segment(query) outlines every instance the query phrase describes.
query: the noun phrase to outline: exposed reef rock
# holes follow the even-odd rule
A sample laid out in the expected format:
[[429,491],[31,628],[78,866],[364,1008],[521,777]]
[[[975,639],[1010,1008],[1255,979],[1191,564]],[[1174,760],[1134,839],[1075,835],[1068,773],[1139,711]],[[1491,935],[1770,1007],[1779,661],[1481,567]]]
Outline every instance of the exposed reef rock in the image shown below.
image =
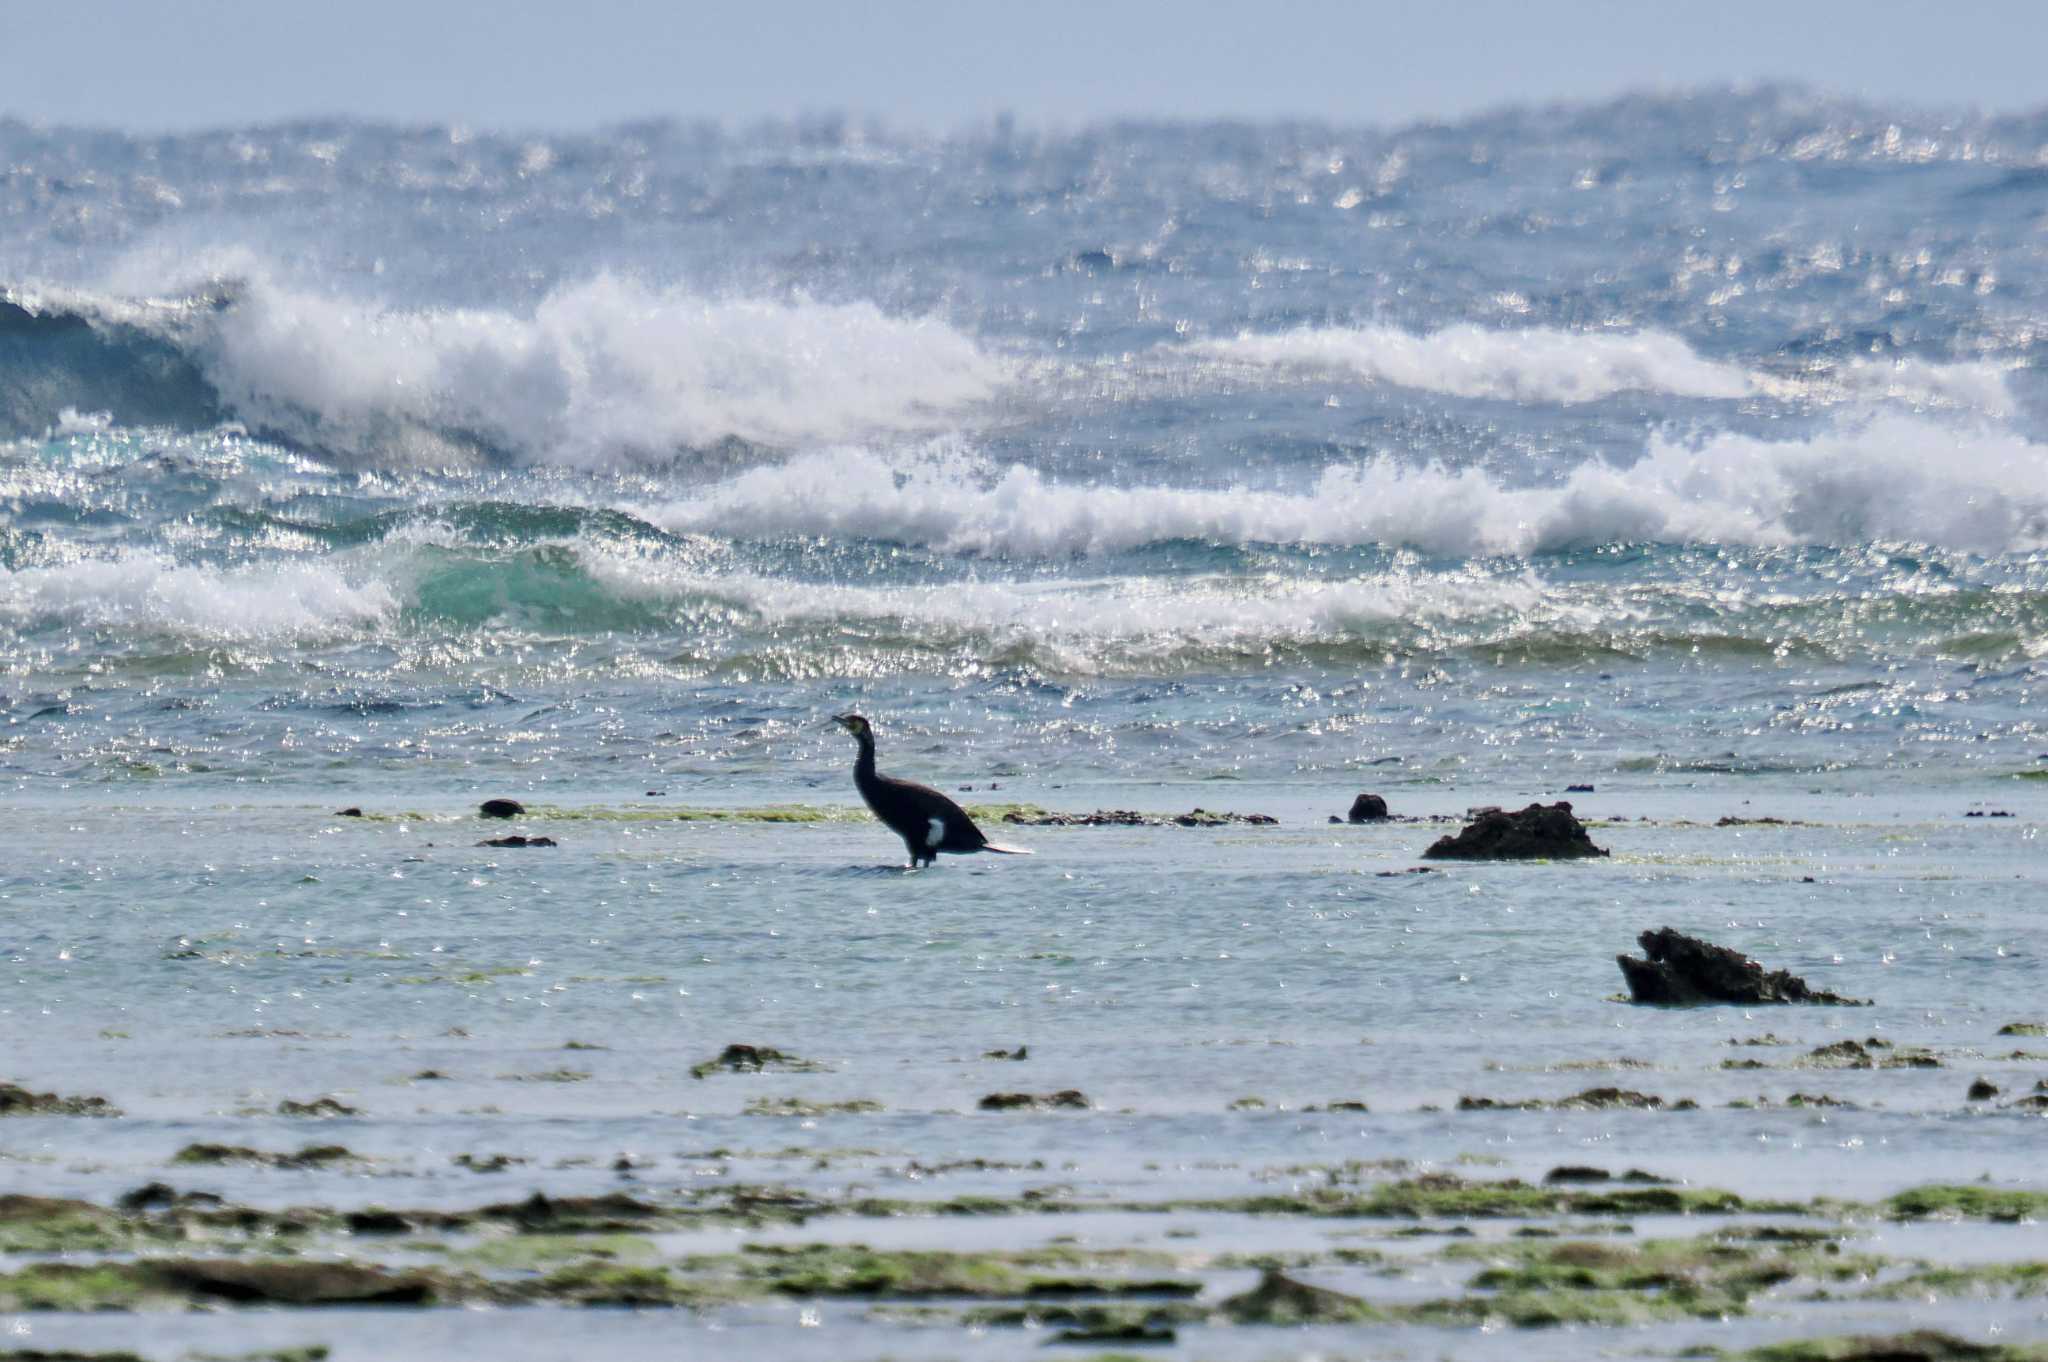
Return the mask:
[[1804,980],[1784,970],[1766,971],[1762,965],[1739,952],[1688,936],[1668,927],[1643,932],[1638,939],[1647,959],[1621,955],[1616,960],[1629,986],[1632,1003],[1662,1005],[1749,1004],[1799,1003],[1860,1006],[1869,1002],[1811,988]]
[[1388,806],[1384,798],[1376,794],[1360,793],[1355,798],[1347,814],[1347,821],[1354,823],[1386,820],[1389,816]]
[[0,1116],[28,1115],[119,1116],[121,1112],[105,1099],[95,1096],[63,1096],[53,1093],[37,1093],[10,1082],[0,1082]]
[[1550,805],[1532,804],[1513,814],[1494,807],[1475,811],[1474,820],[1454,836],[1442,837],[1423,853],[1425,858],[1490,860],[1501,859],[1554,859],[1604,857],[1611,853],[1595,845],[1581,822],[1573,815],[1571,803],[1561,801]]
[[483,802],[479,809],[480,817],[507,819],[526,814],[526,810],[521,802],[511,799],[495,798]]

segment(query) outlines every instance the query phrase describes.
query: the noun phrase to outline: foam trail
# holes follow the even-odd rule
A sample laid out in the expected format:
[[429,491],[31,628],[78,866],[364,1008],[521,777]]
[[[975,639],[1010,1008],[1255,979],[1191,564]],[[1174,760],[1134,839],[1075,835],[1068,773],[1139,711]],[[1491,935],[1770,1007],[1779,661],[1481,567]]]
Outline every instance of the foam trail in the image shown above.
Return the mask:
[[1804,441],[1771,442],[1723,433],[1696,445],[1661,436],[1634,466],[1583,463],[1562,484],[1509,488],[1479,470],[1408,464],[1386,457],[1325,468],[1306,492],[1058,483],[1022,465],[998,468],[970,455],[940,451],[906,463],[857,449],[814,455],[748,470],[691,498],[639,512],[665,529],[750,538],[808,535],[912,543],[954,553],[1030,557],[1106,554],[1178,539],[1234,544],[1295,543],[1403,546],[1442,555],[1525,555],[1619,541],[1767,545],[1917,542],[1989,554],[2048,547],[2048,450],[1999,431],[1959,432],[1925,419],[1895,415]]
[[1681,337],[1652,330],[1621,334],[1573,332],[1541,327],[1507,330],[1458,324],[1421,334],[1383,326],[1298,329],[1197,342],[1188,347],[1200,355],[1228,363],[1270,368],[1344,371],[1374,381],[1461,397],[1564,404],[1594,402],[1628,390],[1703,398],[1736,399],[1750,394],[1754,381],[1744,369],[1702,358]]
[[253,565],[233,568],[177,563],[159,554],[131,552],[114,557],[0,571],[0,623],[23,629],[57,624],[156,633],[210,641],[313,640],[345,636],[389,619],[399,608],[392,586],[375,580],[359,583],[326,564]]

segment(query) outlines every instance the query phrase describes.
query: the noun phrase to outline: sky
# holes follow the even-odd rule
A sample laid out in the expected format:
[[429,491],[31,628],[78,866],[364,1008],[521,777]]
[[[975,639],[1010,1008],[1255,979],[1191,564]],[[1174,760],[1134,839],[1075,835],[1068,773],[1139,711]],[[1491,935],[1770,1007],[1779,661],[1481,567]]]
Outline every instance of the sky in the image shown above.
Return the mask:
[[1027,126],[1067,127],[1114,117],[1301,117],[1347,124],[1395,124],[1526,102],[1593,99],[1625,92],[1775,80],[1936,109],[2020,110],[2048,104],[2040,57],[2048,50],[2048,7],[2037,0],[1718,0],[1438,0],[1437,4],[1326,0],[1181,0],[1177,4],[1062,0],[850,0],[696,4],[675,0],[318,0],[0,0],[0,117],[154,132],[334,114],[482,127],[577,129],[642,118],[710,118],[735,123],[835,112],[936,131],[1008,114]]

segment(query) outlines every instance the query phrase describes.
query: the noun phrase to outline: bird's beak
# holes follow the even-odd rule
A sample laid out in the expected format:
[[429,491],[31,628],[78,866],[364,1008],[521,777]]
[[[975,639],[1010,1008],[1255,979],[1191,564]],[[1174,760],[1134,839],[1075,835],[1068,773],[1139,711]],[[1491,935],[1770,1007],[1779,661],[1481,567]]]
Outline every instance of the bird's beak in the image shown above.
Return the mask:
[[842,727],[847,727],[847,715],[834,715],[830,717],[832,722]]

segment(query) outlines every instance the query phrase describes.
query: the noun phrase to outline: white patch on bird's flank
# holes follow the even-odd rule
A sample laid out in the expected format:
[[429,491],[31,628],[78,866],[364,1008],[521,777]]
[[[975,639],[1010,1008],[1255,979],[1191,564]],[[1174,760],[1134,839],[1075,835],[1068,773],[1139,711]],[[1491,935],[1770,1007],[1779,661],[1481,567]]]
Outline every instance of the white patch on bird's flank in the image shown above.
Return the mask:
[[926,844],[931,847],[936,847],[943,841],[945,826],[944,818],[939,817],[933,817],[928,820],[929,831]]

